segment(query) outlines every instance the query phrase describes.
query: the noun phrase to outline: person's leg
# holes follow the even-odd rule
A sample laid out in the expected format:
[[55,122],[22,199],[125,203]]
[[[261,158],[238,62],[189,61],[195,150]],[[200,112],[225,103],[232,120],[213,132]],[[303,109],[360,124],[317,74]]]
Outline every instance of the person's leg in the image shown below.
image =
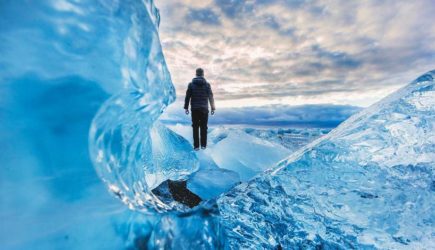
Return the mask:
[[199,148],[199,136],[200,118],[200,114],[198,111],[194,110],[191,111],[192,123],[193,131],[194,149]]
[[207,132],[208,126],[207,128],[208,120],[208,112],[202,112],[201,115],[200,123],[201,133],[201,147],[204,147],[204,149],[207,145]]

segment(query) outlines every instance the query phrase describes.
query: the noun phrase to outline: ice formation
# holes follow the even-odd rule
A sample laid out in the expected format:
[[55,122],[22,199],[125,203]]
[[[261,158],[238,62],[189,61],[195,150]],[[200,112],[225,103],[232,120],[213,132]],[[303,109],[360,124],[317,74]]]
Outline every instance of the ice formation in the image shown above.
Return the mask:
[[210,155],[219,167],[231,170],[239,173],[241,180],[245,181],[251,178],[257,174],[271,167],[290,153],[290,151],[278,144],[272,143],[268,141],[262,140],[253,136],[249,135],[242,131],[228,131],[225,138],[220,141],[215,146],[210,148]]
[[423,249],[433,246],[435,209],[434,190],[435,144],[435,71],[431,71],[397,92],[350,118],[330,133],[295,153],[274,168],[245,184],[240,185],[219,199],[218,203],[224,226],[232,248],[257,246],[261,248],[281,247],[285,249],[316,248],[351,249]]
[[[288,138],[283,139],[279,139],[274,130],[260,132],[254,129],[233,128],[224,126],[212,128],[208,136],[208,142],[207,150],[201,154],[200,164],[202,167],[206,166],[215,166],[222,169],[230,170],[237,173],[240,177],[240,181],[245,181],[271,167],[275,164],[289,155],[292,151],[283,145],[284,141],[290,143]],[[190,128],[178,124],[174,126],[170,126],[171,129],[189,140],[192,138],[192,132]],[[266,138],[262,138],[248,133],[256,134],[254,133],[263,134]],[[310,140],[306,134],[303,138],[298,137],[303,140]],[[291,139],[294,143],[299,140]],[[304,145],[307,143],[299,142]],[[296,145],[293,150],[298,147]]]
[[[169,173],[174,179],[197,169],[196,159],[186,147],[186,140],[154,122],[164,109],[175,97],[174,89],[162,54],[158,33],[159,14],[152,1],[141,1],[59,0],[55,1],[8,1],[0,3],[0,162],[0,221],[0,249],[120,249],[133,245],[139,237],[152,231],[154,222],[159,220],[160,215],[146,216],[133,212],[108,194],[107,187],[117,196],[133,207],[147,211],[171,209],[165,204],[158,208],[159,201],[153,197],[145,199],[149,189],[162,178],[157,170],[168,171],[167,167],[177,165],[177,169]],[[95,172],[91,158],[97,162],[96,168],[109,185],[105,187]],[[91,156],[88,149],[88,135],[91,126]],[[131,171],[125,171],[120,162],[130,164]],[[149,179],[139,179],[150,172]],[[111,176],[106,170],[118,176]],[[163,159],[161,155],[171,155]]]
[[[4,1],[0,5],[0,190],[0,245],[2,249],[83,249],[234,248],[357,248],[432,248],[434,239],[434,130],[435,119],[434,72],[425,74],[410,85],[370,108],[351,118],[337,129],[294,154],[272,169],[220,196],[219,194],[237,184],[240,177],[246,181],[313,138],[309,132],[296,141],[293,136],[282,141],[279,133],[270,132],[214,130],[210,135],[211,142],[209,150],[195,156],[187,140],[155,121],[173,99],[174,91],[161,49],[158,34],[159,14],[152,1],[126,0],[90,0],[26,1]],[[200,206],[181,212],[173,211],[181,206],[174,201],[162,201],[150,191],[167,178],[187,178],[187,186],[205,200]],[[217,181],[216,175],[226,178]]]
[[174,133],[163,125],[155,122],[166,107],[175,97],[175,92],[164,59],[161,49],[157,31],[159,19],[159,15],[152,2],[131,1],[133,3],[123,2],[120,11],[131,11],[128,16],[125,35],[123,43],[124,50],[120,68],[124,87],[103,104],[92,122],[89,139],[90,154],[98,173],[112,192],[131,208],[147,212],[172,210],[175,206],[163,202],[150,191],[167,179],[177,180],[197,170],[198,166],[193,152],[187,141]]

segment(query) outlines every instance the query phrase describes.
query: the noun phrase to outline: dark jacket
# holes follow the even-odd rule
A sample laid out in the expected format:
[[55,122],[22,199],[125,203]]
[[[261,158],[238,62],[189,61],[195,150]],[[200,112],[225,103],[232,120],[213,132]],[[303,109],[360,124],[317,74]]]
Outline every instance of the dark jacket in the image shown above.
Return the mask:
[[188,109],[189,105],[189,101],[191,106],[191,110],[203,110],[208,112],[208,102],[210,102],[211,109],[215,111],[215,107],[213,95],[211,87],[204,77],[199,76],[194,78],[191,83],[189,83],[185,99],[184,109]]

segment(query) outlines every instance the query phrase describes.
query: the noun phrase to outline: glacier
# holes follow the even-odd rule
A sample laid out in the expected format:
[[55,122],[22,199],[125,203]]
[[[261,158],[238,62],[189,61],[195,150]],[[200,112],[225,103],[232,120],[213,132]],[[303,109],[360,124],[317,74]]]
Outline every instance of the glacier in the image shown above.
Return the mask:
[[331,132],[294,153],[276,166],[248,182],[238,186],[218,199],[218,207],[231,248],[249,248],[253,246],[260,248],[307,249],[399,249],[423,249],[432,247],[435,233],[434,191],[435,149],[435,70],[423,75],[407,86],[370,107],[353,116]]
[[[152,0],[73,0],[27,1],[20,0],[0,2],[0,191],[0,249],[237,249],[242,248],[277,249],[426,249],[434,246],[434,181],[433,173],[435,154],[433,127],[435,123],[434,71],[429,72],[396,93],[354,116],[333,130],[257,129],[248,128],[238,129],[214,128],[210,133],[210,148],[194,154],[185,128],[166,126],[158,118],[175,99],[175,91],[165,62],[158,35],[159,13]],[[157,195],[153,190],[168,179],[186,181],[187,188],[202,198],[202,204],[191,209],[170,198]],[[235,149],[235,141],[244,146]]]

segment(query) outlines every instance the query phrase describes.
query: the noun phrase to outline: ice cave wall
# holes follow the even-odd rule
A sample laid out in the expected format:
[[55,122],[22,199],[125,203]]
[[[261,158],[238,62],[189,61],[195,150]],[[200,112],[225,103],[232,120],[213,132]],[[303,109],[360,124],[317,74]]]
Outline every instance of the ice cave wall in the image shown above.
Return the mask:
[[[61,0],[57,1],[3,1],[0,5],[0,101],[0,219],[2,223],[0,230],[0,241],[3,249],[102,249],[119,249],[125,247],[136,230],[132,221],[143,221],[142,231],[151,230],[149,223],[154,218],[133,214],[124,205],[111,196],[97,175],[91,161],[88,145],[88,136],[92,121],[102,105],[112,96],[128,97],[122,101],[132,104],[146,117],[140,120],[151,132],[152,122],[176,96],[163,56],[158,35],[159,14],[152,1],[105,1],[94,0],[76,1]],[[116,124],[108,117],[100,116],[111,124]],[[167,132],[163,137],[175,136]]]

